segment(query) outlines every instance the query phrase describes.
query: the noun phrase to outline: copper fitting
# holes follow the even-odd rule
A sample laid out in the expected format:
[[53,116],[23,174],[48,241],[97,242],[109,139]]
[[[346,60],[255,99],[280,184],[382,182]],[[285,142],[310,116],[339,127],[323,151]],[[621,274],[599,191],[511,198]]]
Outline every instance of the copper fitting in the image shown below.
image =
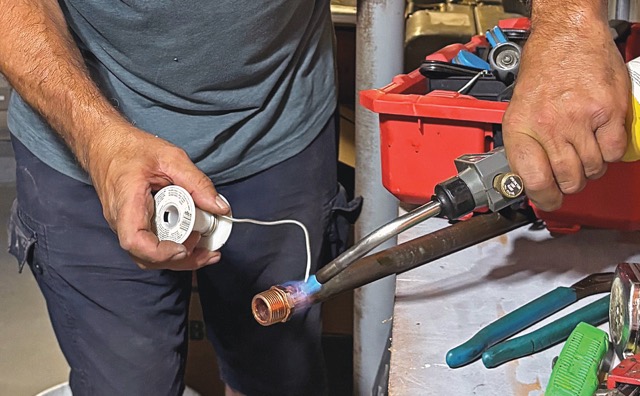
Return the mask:
[[252,312],[254,317],[258,323],[264,326],[268,326],[280,322],[286,322],[290,318],[293,311],[294,305],[286,291],[274,285],[268,290],[255,295],[252,300]]

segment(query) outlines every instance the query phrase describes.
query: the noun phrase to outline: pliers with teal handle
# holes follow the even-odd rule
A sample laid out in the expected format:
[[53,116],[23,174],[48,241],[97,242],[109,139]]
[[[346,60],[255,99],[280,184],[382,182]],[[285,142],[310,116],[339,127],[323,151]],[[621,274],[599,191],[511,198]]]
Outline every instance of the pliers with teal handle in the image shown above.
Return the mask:
[[590,304],[532,333],[512,340],[508,344],[488,350],[493,346],[583,298],[587,296],[610,291],[614,274],[610,272],[590,275],[569,287],[559,287],[543,295],[497,320],[482,329],[466,342],[450,350],[446,356],[446,363],[453,368],[460,367],[472,362],[479,358],[486,352],[483,361],[487,367],[494,367],[507,361],[539,351],[567,338],[577,323],[582,321],[596,325],[605,322],[608,318],[608,296]]

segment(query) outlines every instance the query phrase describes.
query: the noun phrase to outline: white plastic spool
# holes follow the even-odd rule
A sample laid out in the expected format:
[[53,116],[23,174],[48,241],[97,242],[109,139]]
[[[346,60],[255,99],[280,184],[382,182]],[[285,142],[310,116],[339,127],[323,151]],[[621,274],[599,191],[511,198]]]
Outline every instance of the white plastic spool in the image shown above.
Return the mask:
[[[197,246],[212,251],[218,250],[225,244],[229,237],[232,229],[231,212],[226,216],[214,215],[197,208],[190,194],[180,186],[172,185],[161,189],[155,196],[155,211],[154,222],[156,234],[160,240],[169,240],[180,244],[184,242],[194,230],[202,235]],[[220,195],[227,203],[227,199]]]

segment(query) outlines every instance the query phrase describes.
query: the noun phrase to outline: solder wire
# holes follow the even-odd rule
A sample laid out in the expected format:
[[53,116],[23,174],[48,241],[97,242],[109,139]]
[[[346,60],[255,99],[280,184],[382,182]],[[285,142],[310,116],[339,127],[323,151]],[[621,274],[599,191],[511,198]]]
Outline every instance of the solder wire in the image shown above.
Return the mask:
[[305,273],[304,282],[308,281],[310,275],[311,265],[311,257],[310,240],[308,231],[305,225],[297,220],[287,219],[280,220],[274,221],[262,221],[253,219],[243,218],[238,218],[227,216],[221,215],[220,217],[233,222],[238,223],[249,223],[257,225],[268,226],[273,226],[287,224],[291,224],[299,226],[303,231],[305,239],[306,253],[306,268]]

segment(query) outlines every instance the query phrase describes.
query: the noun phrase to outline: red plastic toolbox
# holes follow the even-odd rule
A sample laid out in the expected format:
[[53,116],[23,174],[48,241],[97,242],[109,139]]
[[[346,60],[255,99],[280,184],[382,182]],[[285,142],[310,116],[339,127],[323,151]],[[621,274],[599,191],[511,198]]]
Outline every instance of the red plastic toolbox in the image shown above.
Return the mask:
[[[463,154],[488,151],[492,148],[492,132],[495,124],[500,124],[508,103],[477,99],[473,97],[449,91],[429,91],[426,79],[418,69],[410,73],[396,76],[391,83],[384,87],[360,92],[360,104],[379,114],[380,128],[382,183],[388,190],[403,202],[421,204],[429,200],[436,184],[456,174],[454,159]],[[562,208],[553,212],[537,212],[538,216],[547,223],[547,227],[554,232],[576,232],[581,226],[630,230],[640,229],[640,204],[636,203],[636,197],[640,196],[640,162],[610,164],[604,177],[596,181],[590,181],[585,189],[579,194],[566,196]],[[450,61],[462,48],[472,52],[488,46],[484,36],[474,36],[468,44],[452,44],[427,57],[432,60]],[[529,30],[529,20],[519,19],[500,22],[502,29]]]
[[[418,69],[408,74],[396,76],[392,83],[380,89],[363,91],[360,95],[360,101],[363,106],[379,114],[381,134],[381,161],[383,184],[390,192],[404,202],[420,204],[429,200],[436,184],[456,174],[453,160],[463,154],[491,150],[493,125],[500,123],[507,104],[502,102],[487,101],[449,91],[427,91],[427,81]],[[428,57],[437,60],[450,60],[461,48],[474,52],[477,47],[487,45],[484,37],[476,36],[467,45],[453,44]]]

